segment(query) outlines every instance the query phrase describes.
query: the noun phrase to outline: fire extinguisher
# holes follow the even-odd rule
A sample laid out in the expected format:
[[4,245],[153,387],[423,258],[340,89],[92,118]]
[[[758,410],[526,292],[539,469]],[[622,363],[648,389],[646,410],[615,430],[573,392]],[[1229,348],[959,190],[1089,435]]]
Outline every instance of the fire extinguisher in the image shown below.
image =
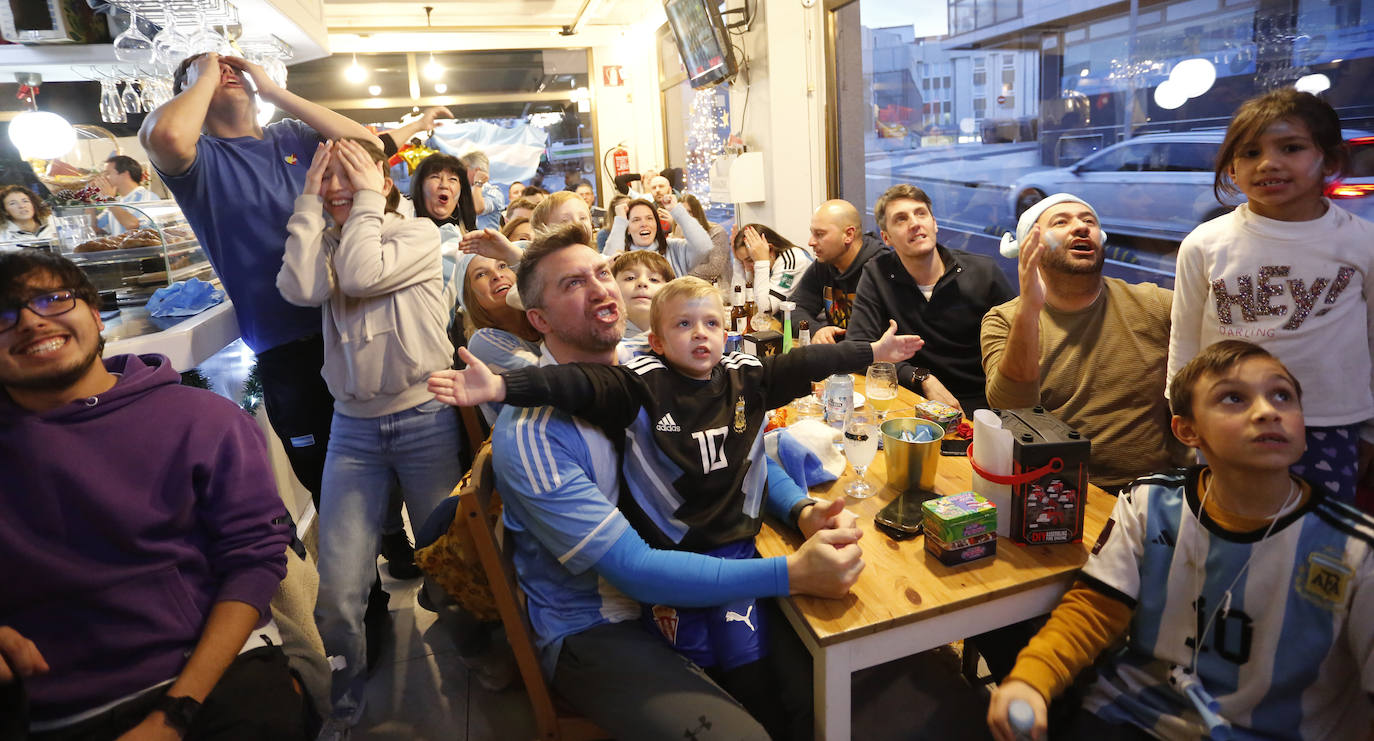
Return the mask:
[[[613,180],[620,175],[628,174],[630,171],[629,151],[621,144],[607,151],[603,159],[603,167],[607,172],[608,176]],[[610,161],[609,166],[606,160]]]

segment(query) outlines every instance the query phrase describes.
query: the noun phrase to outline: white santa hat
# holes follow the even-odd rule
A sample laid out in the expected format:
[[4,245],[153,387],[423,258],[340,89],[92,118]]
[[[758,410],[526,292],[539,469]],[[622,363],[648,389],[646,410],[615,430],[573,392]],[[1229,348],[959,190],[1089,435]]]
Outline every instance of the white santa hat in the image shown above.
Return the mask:
[[[1093,207],[1082,198],[1072,194],[1062,192],[1048,196],[1027,209],[1021,216],[1018,222],[1015,239],[1011,233],[1003,233],[999,247],[999,251],[1005,258],[1016,259],[1019,254],[1019,246],[1043,213],[1051,207],[1058,204],[1069,202],[1080,203],[1086,206],[1097,218],[1097,213]],[[1107,237],[1106,232],[1102,231],[1102,241],[1104,245]]]

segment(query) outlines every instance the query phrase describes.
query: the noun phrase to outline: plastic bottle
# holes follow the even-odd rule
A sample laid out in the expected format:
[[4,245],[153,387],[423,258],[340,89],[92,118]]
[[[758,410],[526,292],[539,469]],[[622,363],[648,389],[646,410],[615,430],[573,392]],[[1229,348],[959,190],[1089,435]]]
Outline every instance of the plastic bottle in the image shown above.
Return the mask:
[[853,410],[854,392],[854,381],[848,374],[834,374],[827,380],[825,392],[825,420],[832,427],[838,430],[842,430],[849,414]]
[[783,313],[782,340],[782,351],[784,354],[791,351],[792,347],[792,334],[791,313],[796,307],[795,303],[790,301],[780,302],[780,307]]
[[1008,708],[1008,721],[1018,741],[1030,741],[1035,719],[1034,711],[1026,701],[1017,698],[1011,702]]
[[799,329],[797,343],[798,347],[805,347],[809,345],[811,340],[811,334],[808,320],[802,320],[799,324]]

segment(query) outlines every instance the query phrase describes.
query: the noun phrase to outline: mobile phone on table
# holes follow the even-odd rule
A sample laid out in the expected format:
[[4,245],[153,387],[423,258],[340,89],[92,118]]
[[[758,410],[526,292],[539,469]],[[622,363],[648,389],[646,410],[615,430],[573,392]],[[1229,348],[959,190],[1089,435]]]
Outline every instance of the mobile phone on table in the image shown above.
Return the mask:
[[971,443],[971,439],[947,438],[941,440],[940,451],[941,455],[948,456],[965,456],[967,449]]
[[900,495],[875,515],[875,523],[898,532],[913,536],[921,532],[922,514],[922,503],[939,495],[921,490],[910,490]]

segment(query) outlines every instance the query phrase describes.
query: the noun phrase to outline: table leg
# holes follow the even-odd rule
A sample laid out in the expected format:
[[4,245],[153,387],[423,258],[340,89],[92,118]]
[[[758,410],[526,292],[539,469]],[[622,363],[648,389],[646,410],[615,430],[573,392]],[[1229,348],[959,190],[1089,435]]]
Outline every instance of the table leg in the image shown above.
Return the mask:
[[813,678],[815,705],[814,709],[816,738],[820,741],[848,741],[851,734],[851,671],[849,650],[843,645],[831,645],[813,652],[814,663]]

